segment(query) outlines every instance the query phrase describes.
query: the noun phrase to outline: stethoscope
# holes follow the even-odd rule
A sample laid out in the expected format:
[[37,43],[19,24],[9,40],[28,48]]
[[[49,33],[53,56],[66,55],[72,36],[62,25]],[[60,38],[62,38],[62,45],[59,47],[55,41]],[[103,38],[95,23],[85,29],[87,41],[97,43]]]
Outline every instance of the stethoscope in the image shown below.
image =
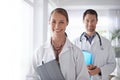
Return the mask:
[[[104,49],[102,45],[102,41],[100,36],[98,32],[96,32],[97,37],[98,36],[101,49],[101,50],[105,50]],[[86,33],[84,32],[83,32],[80,37],[80,42],[82,42],[82,36]]]

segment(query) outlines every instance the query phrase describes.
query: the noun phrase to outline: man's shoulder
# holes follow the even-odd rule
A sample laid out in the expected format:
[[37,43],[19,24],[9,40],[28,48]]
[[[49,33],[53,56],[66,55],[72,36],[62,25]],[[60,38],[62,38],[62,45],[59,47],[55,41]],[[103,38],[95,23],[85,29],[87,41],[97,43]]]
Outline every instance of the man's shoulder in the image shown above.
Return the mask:
[[101,35],[101,39],[102,39],[106,41],[111,41],[106,38],[107,37],[102,36]]
[[111,44],[110,40],[109,40],[106,38],[102,36],[101,35],[101,39],[104,44],[108,44],[106,43]]

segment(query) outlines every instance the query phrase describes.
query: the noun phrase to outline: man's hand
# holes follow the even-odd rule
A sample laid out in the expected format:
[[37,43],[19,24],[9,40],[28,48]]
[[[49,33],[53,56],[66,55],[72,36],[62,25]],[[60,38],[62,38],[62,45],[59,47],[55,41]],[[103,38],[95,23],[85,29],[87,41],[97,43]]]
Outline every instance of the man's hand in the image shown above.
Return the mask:
[[100,73],[101,72],[100,68],[91,64],[87,66],[89,74],[92,76]]
[[95,65],[91,64],[87,66],[88,70],[91,70],[95,67],[93,66]]

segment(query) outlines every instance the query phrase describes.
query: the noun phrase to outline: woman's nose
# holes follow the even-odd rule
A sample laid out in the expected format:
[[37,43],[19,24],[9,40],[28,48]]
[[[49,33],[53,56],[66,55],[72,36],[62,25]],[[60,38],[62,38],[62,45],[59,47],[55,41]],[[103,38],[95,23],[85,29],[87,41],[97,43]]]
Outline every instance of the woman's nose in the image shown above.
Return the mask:
[[59,28],[59,25],[58,22],[55,26],[55,28]]

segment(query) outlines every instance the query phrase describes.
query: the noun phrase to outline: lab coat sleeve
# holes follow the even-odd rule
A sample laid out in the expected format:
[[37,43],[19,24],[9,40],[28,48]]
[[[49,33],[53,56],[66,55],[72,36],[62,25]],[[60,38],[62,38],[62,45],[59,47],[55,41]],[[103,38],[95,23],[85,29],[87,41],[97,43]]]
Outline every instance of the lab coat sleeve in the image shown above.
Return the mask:
[[[26,76],[26,80],[41,80],[40,77],[37,72],[37,67],[40,62],[41,61],[43,61],[39,59],[42,59],[40,53],[41,55],[41,50],[37,50],[37,51],[34,55],[33,53],[33,58],[30,64],[29,69],[29,70]],[[38,53],[39,53],[39,54],[38,55]],[[39,60],[39,61],[38,62],[38,60]]]
[[77,54],[76,59],[76,65],[77,79],[75,80],[89,80],[89,76],[86,65],[84,59],[84,57],[82,53],[79,48],[76,50],[75,49],[76,53],[78,53],[80,54]]
[[108,54],[107,52],[108,56],[107,60],[106,64],[104,64],[101,68],[100,66],[102,76],[102,80],[108,80],[110,74],[114,71],[116,64],[115,57],[115,53],[111,45],[109,43],[108,48],[109,46],[108,50]]
[[120,58],[118,58],[117,61],[117,75],[120,79]]

